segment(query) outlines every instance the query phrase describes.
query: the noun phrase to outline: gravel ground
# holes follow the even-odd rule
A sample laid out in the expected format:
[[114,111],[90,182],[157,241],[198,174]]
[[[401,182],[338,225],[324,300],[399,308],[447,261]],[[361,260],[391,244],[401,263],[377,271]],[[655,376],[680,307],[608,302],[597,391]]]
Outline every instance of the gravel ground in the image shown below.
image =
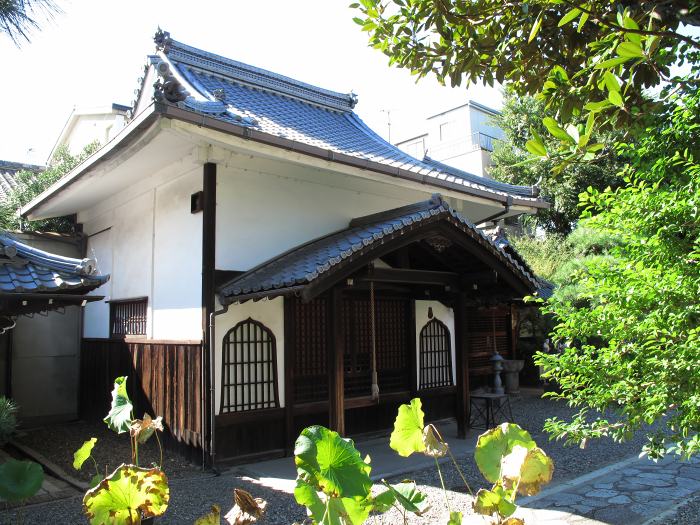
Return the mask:
[[669,515],[663,516],[653,522],[654,525],[697,525],[700,521],[700,495],[692,497],[684,504],[678,507]]
[[[93,455],[101,472],[110,472],[122,463],[131,463],[130,440],[127,433],[119,435],[112,431],[102,422],[89,423],[81,421],[71,423],[59,424],[22,431],[16,438],[17,441],[37,451],[55,463],[67,473],[88,482],[95,473],[94,465],[89,459],[79,472],[72,467],[74,453],[84,442],[92,437],[97,437],[97,442],[93,450]],[[163,454],[163,469],[171,479],[192,476],[199,472],[200,468],[188,462],[178,454],[169,453],[166,449]],[[160,453],[156,440],[153,436],[147,443],[139,448],[139,461],[143,467],[160,461]]]
[[[290,524],[305,517],[305,511],[296,504],[292,495],[259,485],[255,480],[239,476],[233,471],[217,476],[199,472],[192,465],[177,471],[173,477],[166,462],[166,471],[171,478],[171,504],[165,516],[158,520],[158,525],[175,524],[191,524],[197,517],[207,513],[212,503],[216,503],[225,509],[230,508],[233,487],[240,487],[268,501],[268,513],[265,524]],[[585,450],[574,447],[565,447],[557,442],[551,442],[541,430],[545,418],[553,416],[566,417],[573,412],[562,403],[527,395],[512,402],[514,419],[531,432],[535,440],[555,461],[554,482],[559,482],[585,474],[609,464],[638,454],[644,441],[641,435],[624,444],[616,444],[609,440],[592,441]],[[430,500],[431,508],[423,518],[409,517],[409,523],[445,523],[447,515],[439,478],[434,467],[405,474],[391,481],[396,482],[406,478],[414,479]],[[23,522],[27,525],[51,523],[56,524],[86,523],[80,512],[80,499],[75,498],[35,506],[24,510]],[[471,497],[464,490],[462,481],[454,468],[447,463],[442,468],[451,508],[469,514]],[[471,456],[456,458],[474,492],[485,484]],[[70,452],[71,461],[75,443],[79,446],[86,433],[79,426],[73,427],[81,438],[54,436],[50,440],[64,452]],[[371,516],[367,523],[393,525],[402,523],[404,519],[396,509],[383,515]],[[679,509],[679,516],[687,516],[684,522],[682,517],[675,521],[670,517],[663,523],[695,523],[687,517],[695,518],[700,507],[700,501],[695,500],[687,510]],[[15,523],[16,517],[14,511],[0,512],[0,524]],[[73,439],[74,445],[64,445],[63,439]],[[128,438],[125,449],[119,454],[128,454]],[[357,447],[362,453],[362,442]],[[375,486],[376,491],[382,490],[381,486]]]

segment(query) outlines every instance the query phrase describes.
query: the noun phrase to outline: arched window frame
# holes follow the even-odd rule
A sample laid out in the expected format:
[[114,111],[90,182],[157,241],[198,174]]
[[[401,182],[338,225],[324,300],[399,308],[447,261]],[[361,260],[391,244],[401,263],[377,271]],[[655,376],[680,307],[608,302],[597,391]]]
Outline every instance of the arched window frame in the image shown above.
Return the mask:
[[[427,389],[453,386],[452,353],[451,333],[448,327],[438,319],[434,318],[427,322],[420,331],[419,338],[419,363],[420,367],[419,390]],[[440,335],[439,333],[430,334],[429,331],[433,327],[437,327],[437,330],[442,333],[444,341],[444,349],[430,350],[426,347],[426,340],[430,337]],[[428,374],[432,372],[432,376]]]
[[[279,408],[279,389],[277,363],[277,352],[276,339],[273,331],[262,323],[249,317],[228,330],[222,340],[221,402],[220,407],[220,413],[238,412]],[[241,363],[235,361],[237,355],[235,351],[236,340],[231,341],[231,336],[246,326],[259,330],[260,340],[254,335],[251,342],[251,329],[246,330],[247,344],[241,351]],[[263,383],[263,394],[267,386],[267,393],[272,390],[270,397],[261,401],[257,401],[257,391],[255,402],[251,398],[251,389]],[[259,365],[267,366],[268,379],[264,381],[250,381],[251,376],[257,380],[257,369]],[[269,355],[267,360],[256,354],[255,359],[251,361],[251,352],[257,352],[258,345],[268,349]],[[239,368],[241,367],[242,376],[249,380],[243,383],[235,383]],[[244,394],[239,402],[236,396],[240,387],[242,393],[247,390],[247,400]],[[233,356],[230,351],[233,344]],[[231,366],[235,367],[232,375]],[[244,339],[239,343],[246,344]],[[230,361],[232,356],[235,362]]]

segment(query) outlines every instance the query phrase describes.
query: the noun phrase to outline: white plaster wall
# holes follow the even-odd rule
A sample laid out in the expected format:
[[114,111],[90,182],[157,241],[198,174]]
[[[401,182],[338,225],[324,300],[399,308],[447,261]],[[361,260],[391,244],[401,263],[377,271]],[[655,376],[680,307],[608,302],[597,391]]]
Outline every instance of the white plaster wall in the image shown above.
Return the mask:
[[273,299],[255,302],[249,301],[245,303],[231,305],[227,312],[216,317],[215,326],[216,354],[214,375],[216,388],[215,395],[216,414],[219,414],[221,402],[222,364],[222,357],[223,339],[227,332],[237,324],[242,321],[250,318],[261,323],[273,332],[276,341],[278,386],[278,393],[281,408],[285,404],[284,391],[284,303],[282,297]]
[[428,309],[432,308],[433,314],[433,318],[437,319],[448,327],[450,334],[450,338],[452,366],[452,379],[453,385],[456,384],[456,369],[455,365],[456,361],[455,348],[455,332],[454,313],[452,309],[447,307],[438,301],[431,301],[417,300],[415,303],[416,325],[416,355],[417,371],[416,384],[420,386],[420,333],[422,329],[430,320],[428,316]]
[[107,113],[105,114],[79,115],[69,135],[65,139],[66,144],[70,152],[75,155],[80,153],[89,144],[96,141],[103,145],[113,138],[125,125],[125,119],[123,115],[114,113]]
[[257,167],[243,164],[239,167],[220,167],[218,174],[217,199],[217,238],[216,269],[247,270],[300,244],[346,227],[351,219],[428,199],[431,193],[395,188],[389,194],[380,192],[370,181],[352,181],[354,187],[341,187],[349,181],[332,179],[330,174],[308,169],[304,179],[284,175],[285,166],[280,165],[281,174],[274,173],[275,166]]
[[152,309],[153,329],[152,335],[153,339],[178,340],[201,340],[202,336],[201,290],[202,260],[202,213],[192,214],[190,210],[190,195],[202,189],[202,167],[197,167],[190,170],[176,179],[157,187],[155,197],[153,289],[151,293],[152,300],[150,305]]
[[[111,229],[106,229],[89,236],[87,246],[87,257],[94,259],[96,263],[97,273],[112,275],[112,234]],[[83,337],[90,338],[104,338],[109,337],[109,305],[104,301],[88,303],[85,307],[83,321]],[[91,292],[90,295],[102,295],[107,300],[111,295],[113,279],[111,277],[108,282]]]

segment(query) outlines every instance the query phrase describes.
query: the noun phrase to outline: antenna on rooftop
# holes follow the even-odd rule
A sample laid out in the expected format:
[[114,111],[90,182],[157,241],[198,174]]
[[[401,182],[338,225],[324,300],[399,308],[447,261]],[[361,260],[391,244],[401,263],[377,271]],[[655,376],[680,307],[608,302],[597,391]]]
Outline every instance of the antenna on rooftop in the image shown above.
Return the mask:
[[391,143],[391,114],[393,110],[391,109],[381,109],[380,112],[385,113],[387,114],[387,118],[388,136],[388,142]]

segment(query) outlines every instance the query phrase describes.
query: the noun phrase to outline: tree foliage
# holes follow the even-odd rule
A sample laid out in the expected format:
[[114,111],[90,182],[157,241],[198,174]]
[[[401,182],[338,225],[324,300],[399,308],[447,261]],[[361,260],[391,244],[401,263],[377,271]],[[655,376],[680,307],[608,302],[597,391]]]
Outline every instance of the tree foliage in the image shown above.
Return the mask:
[[20,45],[21,41],[30,41],[30,34],[32,30],[39,28],[38,17],[51,18],[56,14],[60,13],[61,9],[51,0],[0,0],[0,32],[4,33],[10,37],[16,45]]
[[60,147],[56,152],[49,167],[43,171],[37,172],[25,170],[18,172],[15,176],[17,185],[0,204],[0,229],[12,231],[49,231],[63,233],[70,233],[74,231],[74,224],[68,217],[61,217],[29,222],[20,217],[19,210],[64,176],[99,148],[99,143],[95,142],[89,145],[77,156],[71,155],[66,147]]
[[531,129],[535,129],[543,139],[547,150],[557,149],[558,139],[549,135],[542,119],[545,109],[543,102],[532,96],[519,96],[512,90],[508,88],[501,113],[496,121],[505,134],[505,140],[497,142],[492,158],[493,163],[488,172],[494,179],[518,185],[537,185],[551,202],[551,208],[539,212],[536,216],[528,217],[534,224],[549,233],[561,236],[570,233],[580,215],[579,194],[585,191],[589,186],[603,191],[606,187],[619,187],[623,181],[617,174],[622,167],[614,147],[614,134],[606,133],[602,138],[592,137],[595,142],[605,144],[604,148],[594,160],[587,162],[572,162],[559,171],[553,170],[557,162],[550,158],[536,163],[537,158],[527,151],[525,146],[531,135]]
[[700,453],[700,369],[696,366],[700,348],[700,261],[700,198],[697,132],[700,126],[700,42],[693,31],[700,23],[698,3],[685,1],[633,2],[563,0],[497,1],[362,0],[357,21],[370,33],[370,42],[391,57],[391,62],[423,75],[433,73],[454,85],[467,81],[504,82],[520,95],[535,94],[546,109],[541,127],[532,126],[524,149],[543,159],[556,161],[551,169],[556,175],[574,163],[594,160],[606,147],[594,137],[610,130],[619,132],[617,152],[627,158],[622,187],[602,190],[592,186],[581,195],[588,227],[615,241],[606,253],[593,256],[570,272],[575,294],[556,294],[546,308],[558,322],[552,336],[564,351],[537,357],[547,376],[560,384],[562,397],[582,410],[570,421],[551,420],[546,427],[557,437],[576,442],[607,435],[622,441],[649,423],[659,423],[649,434],[648,453],[656,458],[671,450],[687,455]]

